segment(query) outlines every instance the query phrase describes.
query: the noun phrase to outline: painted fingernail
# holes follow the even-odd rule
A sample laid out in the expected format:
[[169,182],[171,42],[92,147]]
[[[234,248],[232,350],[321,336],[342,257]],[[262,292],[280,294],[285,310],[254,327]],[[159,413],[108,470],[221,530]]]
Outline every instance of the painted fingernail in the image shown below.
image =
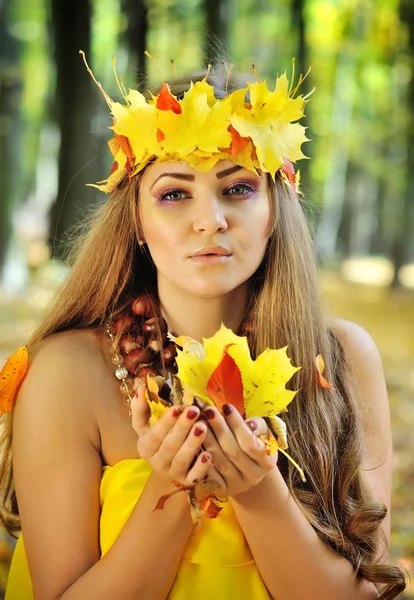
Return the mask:
[[257,423],[254,421],[246,421],[247,426],[253,431],[256,431],[257,429]]
[[189,409],[186,414],[187,418],[190,419],[194,419],[198,414],[198,412],[197,411],[193,409]]
[[202,455],[201,460],[202,463],[205,463],[209,462],[209,458],[205,455]]
[[222,408],[224,415],[226,416],[230,415],[233,411],[233,409],[232,405],[228,404],[224,404]]
[[199,436],[200,436],[204,433],[204,429],[200,427],[196,427],[194,430],[194,435],[198,437]]
[[182,414],[182,408],[178,407],[175,407],[172,412],[172,416],[175,417],[177,417]]
[[205,409],[204,412],[208,420],[213,420],[215,417],[215,411],[211,409]]

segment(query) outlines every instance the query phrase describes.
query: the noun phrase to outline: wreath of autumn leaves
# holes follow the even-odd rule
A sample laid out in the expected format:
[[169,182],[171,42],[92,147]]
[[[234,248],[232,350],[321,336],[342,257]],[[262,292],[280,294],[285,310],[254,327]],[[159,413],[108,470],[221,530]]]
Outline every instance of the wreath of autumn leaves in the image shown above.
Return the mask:
[[[126,104],[113,101],[95,78],[85,59],[85,55],[81,51],[87,70],[104,96],[113,117],[112,130],[115,136],[107,143],[114,158],[112,170],[107,179],[92,185],[105,192],[113,192],[126,176],[131,177],[138,173],[151,161],[163,162],[184,160],[192,167],[202,171],[210,170],[219,160],[229,160],[256,173],[269,172],[274,179],[277,173],[298,193],[299,174],[295,174],[293,162],[305,157],[301,150],[302,143],[308,141],[305,135],[305,127],[296,122],[303,117],[307,100],[304,96],[293,97],[305,77],[300,77],[298,84],[293,90],[285,74],[277,78],[274,90],[267,89],[266,81],[260,82],[258,76],[256,83],[246,82],[246,88],[236,90],[223,99],[215,99],[214,89],[208,82],[208,72],[203,80],[192,83],[182,99],[178,99],[171,93],[169,85],[164,82],[159,93],[148,100],[137,90],[126,91],[114,67],[115,77]],[[250,98],[247,104],[246,95]]]

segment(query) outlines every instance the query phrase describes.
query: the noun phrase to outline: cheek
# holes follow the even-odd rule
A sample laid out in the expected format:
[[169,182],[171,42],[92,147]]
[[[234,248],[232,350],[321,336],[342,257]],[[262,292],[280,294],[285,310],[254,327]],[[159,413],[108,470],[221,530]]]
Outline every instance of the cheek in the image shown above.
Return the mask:
[[268,240],[270,236],[271,224],[271,209],[267,198],[260,206],[258,206],[254,214],[250,215],[247,222],[245,243],[253,248],[257,248],[257,253],[263,253],[267,245]]
[[146,210],[144,215],[140,209],[140,220],[143,237],[147,245],[152,258],[157,268],[169,262],[172,256],[172,252],[179,244],[179,232],[177,226],[174,226],[168,219],[160,218],[160,214]]

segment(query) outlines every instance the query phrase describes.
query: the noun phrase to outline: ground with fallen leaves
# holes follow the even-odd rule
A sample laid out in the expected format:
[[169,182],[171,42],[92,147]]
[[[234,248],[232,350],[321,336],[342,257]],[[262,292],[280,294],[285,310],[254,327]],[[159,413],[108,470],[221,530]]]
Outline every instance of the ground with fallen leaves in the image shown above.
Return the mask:
[[[377,343],[383,358],[390,399],[394,444],[394,474],[392,504],[392,554],[403,563],[413,578],[414,569],[414,446],[414,293],[402,290],[395,290],[349,283],[335,273],[325,272],[322,276],[326,310],[328,314],[357,322],[369,332]],[[0,289],[0,363],[27,338],[34,324],[41,316],[61,274],[59,267],[51,264],[35,275],[26,293],[15,296]],[[12,547],[5,534],[0,535],[0,599],[5,586]],[[414,587],[403,596],[407,599],[414,599]]]

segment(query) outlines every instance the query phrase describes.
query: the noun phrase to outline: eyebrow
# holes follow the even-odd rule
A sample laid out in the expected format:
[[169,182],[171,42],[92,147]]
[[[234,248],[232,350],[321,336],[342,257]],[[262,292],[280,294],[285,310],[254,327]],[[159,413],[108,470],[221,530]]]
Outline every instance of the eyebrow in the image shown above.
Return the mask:
[[[181,180],[190,181],[194,181],[195,179],[194,175],[175,172],[168,172],[162,174],[155,179],[150,188],[150,192],[154,186],[161,178],[166,177],[170,177]],[[217,173],[216,174],[217,179],[221,179],[243,168],[243,167],[236,165],[224,170]]]
[[237,171],[242,169],[244,167],[238,166],[240,165],[236,165],[224,170],[217,173],[216,174],[217,179],[220,179],[225,177]]

